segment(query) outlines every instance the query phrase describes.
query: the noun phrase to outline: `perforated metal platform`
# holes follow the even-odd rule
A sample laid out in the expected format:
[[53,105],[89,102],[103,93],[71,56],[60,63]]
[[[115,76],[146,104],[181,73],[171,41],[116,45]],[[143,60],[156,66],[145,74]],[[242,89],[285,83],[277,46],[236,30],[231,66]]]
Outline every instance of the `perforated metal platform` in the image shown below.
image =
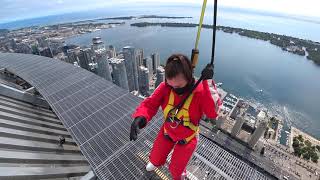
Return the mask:
[[[137,141],[133,142],[129,142],[129,135],[130,125],[132,121],[131,115],[136,107],[142,100],[110,82],[105,80],[86,70],[61,61],[40,56],[10,53],[0,53],[0,66],[19,76],[35,87],[48,102],[56,114],[70,133],[79,146],[82,152],[99,179],[169,179],[170,176],[166,167],[157,170],[152,174],[147,174],[144,170],[153,141],[163,121],[161,111],[156,115],[151,123],[140,133]],[[237,158],[201,135],[197,151],[188,166],[188,179],[269,179],[264,175],[255,169]]]

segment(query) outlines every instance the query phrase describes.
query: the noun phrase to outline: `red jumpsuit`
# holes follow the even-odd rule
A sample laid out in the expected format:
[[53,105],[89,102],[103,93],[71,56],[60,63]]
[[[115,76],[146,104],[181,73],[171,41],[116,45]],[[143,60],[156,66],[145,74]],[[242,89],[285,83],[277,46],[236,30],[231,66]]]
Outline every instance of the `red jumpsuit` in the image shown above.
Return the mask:
[[[181,174],[185,171],[187,164],[196,148],[198,139],[195,137],[190,140],[187,144],[177,144],[176,142],[192,135],[194,131],[180,124],[177,128],[172,128],[172,122],[164,122],[156,138],[151,151],[149,159],[152,164],[156,166],[161,166],[165,164],[168,155],[173,148],[173,152],[169,166],[169,170],[174,180],[181,180]],[[188,110],[191,122],[197,126],[203,114],[205,114],[207,118],[214,119],[217,117],[218,105],[222,105],[220,99],[214,100],[210,92],[207,80],[203,80],[193,92],[193,97]],[[163,109],[167,106],[169,99],[169,95],[171,91],[171,88],[163,82],[157,87],[152,95],[144,100],[137,108],[132,117],[144,116],[148,123],[157,112],[160,105]],[[174,105],[176,106],[186,95],[186,93],[180,96],[174,93]],[[164,135],[164,128],[165,128],[170,139],[166,138]]]

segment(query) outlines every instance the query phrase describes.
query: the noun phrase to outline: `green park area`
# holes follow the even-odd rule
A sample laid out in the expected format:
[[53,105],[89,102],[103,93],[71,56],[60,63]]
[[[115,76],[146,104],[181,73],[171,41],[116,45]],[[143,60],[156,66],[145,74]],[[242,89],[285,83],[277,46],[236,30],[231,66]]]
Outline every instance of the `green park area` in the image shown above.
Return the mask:
[[318,145],[314,146],[310,141],[306,140],[305,141],[301,134],[300,135],[293,138],[293,142],[292,144],[294,151],[294,155],[302,158],[309,161],[310,160],[313,162],[317,163],[319,158],[320,146]]

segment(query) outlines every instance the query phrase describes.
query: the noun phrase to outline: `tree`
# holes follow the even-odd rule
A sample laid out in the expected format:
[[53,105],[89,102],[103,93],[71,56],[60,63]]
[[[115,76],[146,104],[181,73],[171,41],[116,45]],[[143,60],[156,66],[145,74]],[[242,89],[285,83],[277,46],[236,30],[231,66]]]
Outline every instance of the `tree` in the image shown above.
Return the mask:
[[317,163],[319,158],[319,155],[318,157],[317,152],[316,154],[315,152],[311,154],[311,160],[315,163]]
[[302,153],[302,151],[300,147],[296,147],[294,150],[294,154],[299,157],[301,157]]
[[300,135],[296,138],[301,142],[305,141],[304,140],[302,136],[303,135]]
[[311,143],[309,140],[307,140],[304,142],[307,147],[311,147],[312,144]]
[[306,160],[309,160],[311,158],[311,154],[308,152],[307,152],[303,154],[303,158]]
[[320,146],[318,145],[316,145],[317,150],[320,152]]
[[301,154],[305,154],[305,153],[309,152],[307,147],[300,147],[301,151]]
[[297,139],[293,139],[293,145],[292,143],[293,148],[298,147],[299,147],[299,141]]

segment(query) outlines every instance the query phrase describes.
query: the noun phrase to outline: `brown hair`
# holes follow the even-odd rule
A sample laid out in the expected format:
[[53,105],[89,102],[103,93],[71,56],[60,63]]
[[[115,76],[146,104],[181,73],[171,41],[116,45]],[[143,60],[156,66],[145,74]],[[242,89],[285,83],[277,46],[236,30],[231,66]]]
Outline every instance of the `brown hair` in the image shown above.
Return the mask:
[[192,72],[192,68],[191,63],[187,56],[186,56],[182,54],[172,54],[168,59],[166,63],[165,70],[165,75],[166,79],[170,79],[175,77],[179,74],[182,73],[188,82],[189,84],[193,79]]

